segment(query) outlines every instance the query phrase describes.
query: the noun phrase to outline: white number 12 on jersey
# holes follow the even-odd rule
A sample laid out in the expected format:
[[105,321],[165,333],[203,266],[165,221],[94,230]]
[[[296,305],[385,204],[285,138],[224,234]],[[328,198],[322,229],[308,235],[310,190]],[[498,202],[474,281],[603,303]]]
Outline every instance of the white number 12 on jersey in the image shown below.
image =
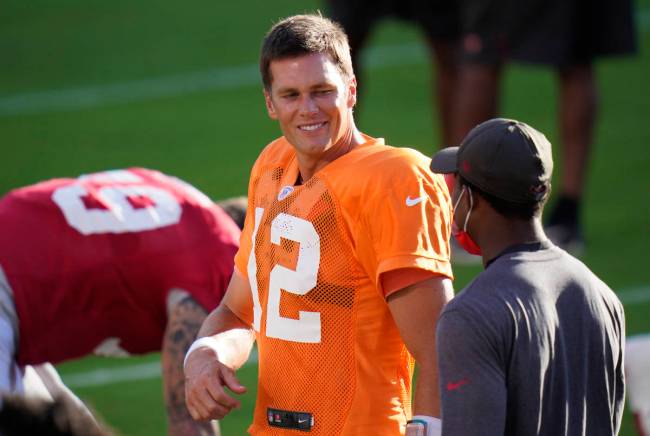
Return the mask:
[[[280,300],[282,290],[298,295],[305,295],[316,286],[320,259],[320,238],[313,225],[309,221],[290,215],[282,213],[275,217],[271,224],[271,242],[279,246],[282,237],[300,244],[298,258],[295,270],[290,269],[280,265],[275,265],[271,271],[269,278],[269,284],[266,323],[266,336],[290,341],[306,343],[319,343],[321,339],[321,326],[320,313],[316,312],[299,311],[298,319],[282,317],[280,313]],[[254,313],[254,329],[259,332],[262,311],[259,299],[257,280],[257,265],[254,248],[258,230],[264,209],[256,207],[254,229],[252,237],[252,247],[247,269],[253,297]]]

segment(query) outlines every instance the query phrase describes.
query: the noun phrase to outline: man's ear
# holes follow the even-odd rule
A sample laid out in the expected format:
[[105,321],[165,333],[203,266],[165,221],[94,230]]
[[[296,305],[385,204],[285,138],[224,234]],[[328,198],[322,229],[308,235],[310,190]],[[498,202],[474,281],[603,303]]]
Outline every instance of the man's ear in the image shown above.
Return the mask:
[[348,101],[347,103],[349,108],[353,108],[356,104],[357,100],[357,84],[356,77],[352,76],[348,83]]
[[277,120],[277,114],[275,110],[271,96],[268,90],[264,88],[263,94],[264,92],[265,103],[269,117],[274,120]]

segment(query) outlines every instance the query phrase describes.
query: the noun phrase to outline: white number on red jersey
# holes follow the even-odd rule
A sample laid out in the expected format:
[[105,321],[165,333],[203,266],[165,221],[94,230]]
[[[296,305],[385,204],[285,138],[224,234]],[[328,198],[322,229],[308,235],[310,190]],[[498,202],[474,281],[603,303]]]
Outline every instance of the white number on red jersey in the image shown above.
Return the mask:
[[[80,177],[78,183],[56,189],[52,195],[52,199],[59,207],[69,225],[84,235],[107,233],[113,233],[136,232],[155,229],[179,223],[182,212],[181,206],[171,193],[160,187],[148,185],[138,176],[125,170],[119,170],[93,175]],[[99,186],[93,196],[100,201],[105,208],[87,208],[82,198],[90,194],[83,182],[91,180],[96,184],[107,186]],[[150,200],[146,206],[135,208],[128,198],[131,198],[144,197]],[[138,182],[133,185],[119,185],[114,182]]]
[[[299,252],[295,271],[280,265],[275,265],[271,271],[269,278],[269,285],[266,324],[266,336],[290,341],[306,343],[319,343],[321,339],[321,324],[320,313],[316,312],[300,311],[297,319],[284,317],[280,315],[280,302],[282,290],[298,295],[305,295],[315,287],[317,282],[317,276],[320,263],[320,238],[313,225],[309,221],[287,214],[281,213],[271,222],[271,242],[279,246],[282,238],[300,243]],[[257,265],[254,250],[257,233],[264,209],[256,207],[254,228],[252,239],[253,248],[249,257],[248,268],[249,280],[253,296],[254,316],[254,321],[253,325],[256,331],[260,332],[261,306],[259,300],[257,281]]]

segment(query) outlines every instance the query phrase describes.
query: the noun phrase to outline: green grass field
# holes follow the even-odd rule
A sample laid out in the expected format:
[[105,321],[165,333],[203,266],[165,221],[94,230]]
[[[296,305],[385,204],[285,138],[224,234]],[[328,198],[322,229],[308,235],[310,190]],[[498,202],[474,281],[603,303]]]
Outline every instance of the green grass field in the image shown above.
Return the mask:
[[[138,166],[155,168],[187,180],[215,199],[245,193],[250,166],[262,147],[280,133],[266,114],[255,66],[261,38],[272,22],[280,17],[321,7],[318,2],[289,0],[229,2],[198,0],[194,2],[66,0],[58,2],[5,0],[0,20],[0,195],[13,188],[52,177],[77,175],[104,169]],[[638,7],[640,54],[635,58],[601,61],[598,66],[602,105],[586,198],[584,216],[588,246],[583,260],[621,295],[626,303],[628,335],[650,331],[650,278],[645,247],[650,243],[650,153],[647,148],[650,143],[650,0],[639,0]],[[368,134],[385,137],[389,144],[412,146],[430,155],[438,146],[439,134],[430,103],[430,66],[418,32],[406,25],[387,21],[372,38],[365,92],[358,124]],[[89,384],[78,375],[101,368],[130,373],[136,368],[155,368],[158,355],[122,360],[91,358],[59,365],[63,378],[119,432],[126,435],[158,435],[166,431],[159,376],[155,372],[128,380]],[[504,85],[503,114],[526,121],[543,131],[553,143],[556,137],[556,91],[554,74],[546,70],[519,66],[509,68]],[[249,365],[239,372],[243,382],[250,388],[242,408],[222,422],[224,435],[244,435],[254,403],[255,365]],[[458,267],[456,288],[461,289],[480,269]],[[622,434],[631,435],[631,420],[627,414]]]

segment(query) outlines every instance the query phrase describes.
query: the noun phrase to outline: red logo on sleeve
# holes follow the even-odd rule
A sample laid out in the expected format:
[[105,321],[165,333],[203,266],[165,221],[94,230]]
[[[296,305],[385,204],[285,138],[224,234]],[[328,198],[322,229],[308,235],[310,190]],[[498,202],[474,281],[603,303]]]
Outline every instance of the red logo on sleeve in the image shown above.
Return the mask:
[[460,387],[464,385],[469,384],[469,381],[466,379],[461,379],[460,381],[456,382],[448,382],[446,387],[447,391],[451,391],[458,390]]

